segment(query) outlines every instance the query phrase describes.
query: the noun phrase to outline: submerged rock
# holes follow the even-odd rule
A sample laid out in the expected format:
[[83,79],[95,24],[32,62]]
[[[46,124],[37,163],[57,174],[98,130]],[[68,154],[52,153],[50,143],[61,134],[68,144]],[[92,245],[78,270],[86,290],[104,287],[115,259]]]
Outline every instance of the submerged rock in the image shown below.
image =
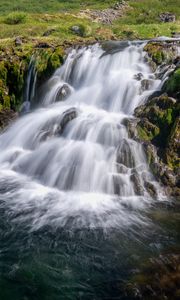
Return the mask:
[[67,84],[63,84],[58,91],[56,97],[56,102],[62,101],[66,99],[71,93],[71,89],[69,85]]

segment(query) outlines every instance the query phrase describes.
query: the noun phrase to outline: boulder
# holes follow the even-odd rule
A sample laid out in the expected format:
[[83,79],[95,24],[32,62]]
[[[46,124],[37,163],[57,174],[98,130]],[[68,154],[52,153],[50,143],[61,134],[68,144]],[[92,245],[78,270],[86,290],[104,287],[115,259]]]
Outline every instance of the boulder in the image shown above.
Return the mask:
[[168,22],[175,22],[176,20],[176,16],[174,14],[167,12],[163,13],[162,12],[159,16],[160,20],[165,23]]
[[66,99],[71,93],[71,89],[68,84],[63,84],[58,91],[56,97],[56,102],[62,101]]

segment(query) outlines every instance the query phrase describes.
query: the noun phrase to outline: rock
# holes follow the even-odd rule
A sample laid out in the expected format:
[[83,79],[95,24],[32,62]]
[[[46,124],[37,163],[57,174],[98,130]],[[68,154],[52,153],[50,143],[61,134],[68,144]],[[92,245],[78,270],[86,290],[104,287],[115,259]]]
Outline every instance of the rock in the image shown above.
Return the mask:
[[166,158],[168,165],[169,165],[173,168],[180,168],[180,117],[177,117],[173,127],[172,128],[170,134],[168,138],[168,142],[166,152]]
[[75,25],[71,27],[71,31],[75,34],[82,37],[85,35],[85,28],[82,24],[81,26],[79,25]]
[[134,168],[135,166],[135,162],[131,149],[130,145],[128,141],[124,139],[125,140],[122,140],[120,145],[117,150],[117,157],[116,162],[125,166],[129,168]]
[[135,194],[139,196],[145,195],[144,194],[144,190],[140,180],[140,178],[137,172],[133,172],[135,173],[131,174],[130,178],[133,183],[134,189]]
[[71,108],[67,110],[62,114],[60,120],[55,120],[49,124],[48,122],[41,131],[41,141],[44,141],[53,136],[58,136],[62,134],[66,126],[70,121],[74,119],[78,116],[78,111],[75,109],[77,108]]
[[153,81],[149,79],[144,79],[142,80],[141,81],[141,87],[142,91],[144,91],[150,89],[151,85],[152,87]]
[[78,116],[78,112],[76,108],[71,108],[69,109],[63,113],[63,114],[59,128],[59,133],[62,133],[64,129],[68,122],[69,122],[74,119]]
[[174,14],[167,12],[163,13],[162,12],[159,16],[159,17],[161,21],[166,23],[167,22],[175,22],[176,20],[176,16]]
[[134,79],[139,80],[137,81],[141,81],[143,77],[143,74],[141,73],[136,74],[134,75]]
[[0,131],[5,129],[10,123],[18,117],[18,114],[12,110],[8,109],[2,109],[4,110],[0,110]]
[[176,39],[176,38],[179,39],[180,37],[180,32],[172,32],[172,37]]
[[21,46],[23,43],[22,39],[19,37],[18,36],[15,40],[15,45],[17,46]]
[[25,101],[25,103],[24,101],[20,108],[19,113],[21,115],[28,113],[29,113],[30,109],[30,102],[29,101]]
[[177,68],[169,78],[164,84],[162,88],[163,91],[168,93],[168,95],[172,96],[179,99],[180,101],[180,68]]
[[157,192],[155,186],[150,182],[146,181],[144,184],[145,187],[147,191],[150,195],[150,196],[154,198],[155,197],[157,197]]
[[62,101],[66,99],[71,93],[71,89],[68,84],[63,84],[63,86],[61,86],[61,87],[58,91],[56,97],[56,102]]
[[159,127],[158,127],[150,122],[149,122],[147,118],[144,118],[140,120],[137,125],[137,130],[138,136],[141,140],[145,141],[149,141],[154,139],[155,137],[159,135],[160,131]]
[[152,65],[154,71],[157,67],[163,64],[171,64],[178,55],[178,49],[176,45],[175,45],[173,41],[165,42],[156,41],[152,42],[148,42],[144,48],[144,51],[148,52],[146,58],[150,65]]
[[46,31],[45,31],[43,35],[45,37],[49,36],[50,35],[57,30],[53,29],[50,29]]

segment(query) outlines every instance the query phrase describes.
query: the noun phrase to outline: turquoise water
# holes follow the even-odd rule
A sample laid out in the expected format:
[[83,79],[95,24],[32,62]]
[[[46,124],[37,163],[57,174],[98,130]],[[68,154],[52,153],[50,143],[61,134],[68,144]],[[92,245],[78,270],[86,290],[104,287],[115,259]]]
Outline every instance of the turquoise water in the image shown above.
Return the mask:
[[13,299],[18,300],[33,300],[37,299],[41,300],[72,299],[133,299],[126,295],[124,291],[126,284],[141,268],[141,264],[148,261],[149,257],[155,257],[170,247],[177,247],[179,242],[177,228],[179,224],[177,213],[170,209],[171,213],[171,218],[169,218],[169,208],[164,205],[159,209],[148,211],[151,218],[155,212],[156,223],[151,219],[152,222],[148,227],[142,228],[135,227],[125,231],[115,230],[104,233],[101,229],[91,230],[82,230],[72,231],[64,229],[53,230],[53,228],[48,226],[34,232],[29,232],[28,224],[22,224],[14,223],[6,211],[1,210],[0,243],[0,299],[5,300]]

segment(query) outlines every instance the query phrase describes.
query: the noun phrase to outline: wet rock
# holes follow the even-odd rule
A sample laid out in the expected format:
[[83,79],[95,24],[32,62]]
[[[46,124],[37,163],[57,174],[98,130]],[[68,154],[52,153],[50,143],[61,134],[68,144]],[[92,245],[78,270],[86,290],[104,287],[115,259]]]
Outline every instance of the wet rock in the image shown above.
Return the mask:
[[21,106],[19,112],[20,116],[21,115],[28,113],[29,113],[30,109],[30,102],[29,101],[25,101]]
[[123,140],[117,150],[117,160],[116,158],[117,163],[122,164],[129,168],[134,168],[135,166],[135,162],[129,142],[127,140]]
[[134,75],[134,79],[139,80],[137,81],[141,81],[143,77],[143,74],[141,73],[136,74]]
[[114,194],[119,195],[123,194],[122,193],[123,188],[124,190],[125,183],[123,177],[123,175],[119,174],[114,174],[113,176],[113,180]]
[[54,120],[50,123],[49,124],[47,123],[43,129],[42,127],[41,134],[41,141],[44,141],[53,136],[58,136],[62,134],[66,126],[70,121],[74,119],[78,116],[78,112],[76,108],[71,108],[69,109],[63,113],[60,119],[61,120]]
[[69,109],[63,113],[63,114],[59,128],[59,133],[62,133],[64,129],[67,124],[68,123],[72,120],[76,118],[78,116],[78,112],[76,108],[71,108]]
[[116,166],[117,172],[121,174],[127,174],[128,172],[128,168],[121,164],[118,164],[117,162]]
[[175,38],[179,39],[180,37],[180,32],[172,32],[172,37]]
[[105,52],[104,56],[106,54],[113,54],[117,52],[122,51],[129,46],[129,42],[127,41],[107,41],[102,43],[102,48]]
[[150,195],[150,196],[154,198],[155,197],[157,197],[157,192],[155,186],[150,182],[146,181],[144,184],[145,187],[147,191]]
[[149,79],[144,79],[142,80],[141,81],[141,90],[144,91],[150,89],[151,85],[152,87],[153,81]]
[[62,101],[66,99],[71,93],[71,90],[68,84],[63,84],[63,86],[59,89],[57,94],[56,97],[56,102]]
[[140,178],[137,172],[133,172],[135,173],[131,174],[130,178],[133,183],[134,189],[135,194],[139,196],[145,195],[144,194],[144,190],[142,185],[141,182]]
[[160,20],[165,23],[168,22],[175,22],[176,20],[176,16],[174,14],[167,12],[163,13],[162,12],[159,16]]

